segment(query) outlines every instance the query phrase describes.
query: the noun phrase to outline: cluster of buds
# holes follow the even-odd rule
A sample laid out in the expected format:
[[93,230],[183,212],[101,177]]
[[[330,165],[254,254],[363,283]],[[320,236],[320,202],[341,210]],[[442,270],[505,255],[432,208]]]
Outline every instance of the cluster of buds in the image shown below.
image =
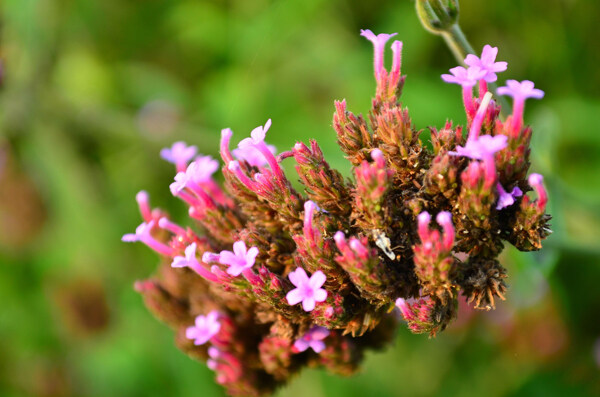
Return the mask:
[[[395,40],[391,46],[394,59],[389,73],[384,66],[384,51],[390,35],[363,30],[362,35],[374,43],[376,94],[368,119],[347,111],[345,101],[336,102],[333,123],[340,147],[354,167],[354,180],[346,180],[327,163],[317,142],[296,143],[292,150],[279,153],[264,141],[272,121],[256,128],[231,151],[232,130],[223,129],[220,148],[225,182],[223,188],[212,178],[220,163],[208,156],[197,156],[197,148],[179,142],[161,152],[161,157],[174,164],[177,172],[170,192],[186,203],[196,228],[179,226],[160,210],[151,208],[147,193],[138,193],[137,199],[144,222],[123,241],[141,241],[164,258],[155,277],[135,284],[151,311],[175,330],[178,348],[215,371],[216,379],[231,395],[263,395],[271,392],[304,366],[320,366],[339,374],[352,374],[358,367],[366,349],[382,347],[391,340],[399,318],[403,316],[412,332],[436,335],[456,316],[458,296],[463,293],[476,308],[492,309],[496,298],[504,299],[506,272],[497,259],[506,240],[522,251],[537,250],[548,233],[547,196],[540,174],[528,174],[531,129],[523,124],[524,100],[544,96],[531,82],[510,81],[497,92],[514,98],[513,114],[505,121],[499,120],[499,107],[487,90],[487,83],[497,80],[496,73],[506,69],[506,63],[495,61],[497,49],[486,45],[481,56],[469,55],[464,61],[470,68],[456,67],[443,80],[461,85],[467,120],[468,137],[462,137],[463,128],[448,122],[440,131],[432,129],[432,150],[425,146],[399,99],[405,79],[400,72],[402,43]],[[293,157],[304,193],[296,190],[283,171],[283,162]],[[397,306],[401,316],[390,313]]]

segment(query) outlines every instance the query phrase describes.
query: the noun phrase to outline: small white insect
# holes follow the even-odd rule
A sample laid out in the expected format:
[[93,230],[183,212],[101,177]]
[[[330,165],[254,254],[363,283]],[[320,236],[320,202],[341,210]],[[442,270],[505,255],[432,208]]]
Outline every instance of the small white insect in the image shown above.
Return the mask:
[[391,242],[389,238],[385,234],[385,233],[379,230],[374,230],[373,235],[375,239],[375,243],[391,260],[395,260],[396,256],[394,252],[392,251],[391,246]]

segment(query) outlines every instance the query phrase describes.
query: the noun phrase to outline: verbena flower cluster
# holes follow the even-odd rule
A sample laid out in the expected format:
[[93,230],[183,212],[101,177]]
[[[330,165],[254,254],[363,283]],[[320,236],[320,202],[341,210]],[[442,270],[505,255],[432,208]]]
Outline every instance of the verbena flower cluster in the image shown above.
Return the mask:
[[[146,192],[139,192],[137,199],[144,222],[123,241],[141,241],[165,258],[155,277],[135,284],[151,311],[175,330],[178,347],[190,356],[205,362],[231,395],[260,395],[269,393],[304,366],[323,367],[337,374],[352,374],[358,367],[365,349],[382,347],[392,339],[398,318],[391,312],[396,306],[412,332],[436,335],[456,316],[458,295],[463,294],[475,308],[492,309],[497,298],[504,299],[506,271],[497,259],[506,241],[523,251],[541,249],[541,240],[550,233],[545,212],[547,197],[540,174],[528,174],[531,130],[523,121],[524,99],[544,96],[531,82],[510,80],[497,93],[514,97],[513,113],[504,122],[499,119],[500,108],[486,88],[508,65],[496,61],[497,49],[486,45],[480,57],[471,54],[464,60],[468,68],[456,67],[442,77],[445,82],[460,84],[467,117],[467,138],[463,137],[463,127],[448,122],[440,129],[431,128],[430,146],[420,141],[422,131],[417,130],[399,101],[405,78],[401,74],[401,41],[392,42],[393,60],[390,72],[384,66],[384,49],[391,35],[363,30],[362,35],[373,42],[376,95],[367,118],[347,111],[345,101],[336,102],[333,123],[340,147],[352,165],[354,177],[350,181],[330,167],[316,141],[296,143],[292,150],[279,153],[264,141],[272,120],[255,129],[230,152],[231,129],[223,129],[220,150],[225,187],[217,185],[212,175],[219,169],[218,161],[208,156],[197,156],[197,147],[178,142],[161,152],[161,157],[175,165],[177,173],[170,187],[172,194],[187,203],[195,229],[174,224],[162,210],[151,209]],[[292,157],[304,192],[298,192],[282,171],[282,163]]]

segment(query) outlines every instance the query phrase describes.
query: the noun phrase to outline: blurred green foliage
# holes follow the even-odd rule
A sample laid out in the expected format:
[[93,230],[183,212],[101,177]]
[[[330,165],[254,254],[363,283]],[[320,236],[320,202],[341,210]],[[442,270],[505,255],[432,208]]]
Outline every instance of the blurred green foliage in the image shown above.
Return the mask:
[[[349,167],[337,149],[331,123],[334,99],[346,98],[351,111],[366,113],[374,90],[371,44],[358,35],[360,27],[379,32],[396,32],[404,43],[403,72],[408,75],[403,98],[417,127],[440,126],[447,118],[463,123],[459,89],[441,82],[439,75],[456,64],[441,39],[423,31],[409,0],[367,2],[336,0],[177,0],[4,0],[0,6],[0,57],[3,75],[0,90],[1,165],[0,200],[0,396],[216,396],[222,394],[205,365],[193,362],[174,347],[171,332],[148,313],[131,285],[150,274],[158,259],[143,246],[122,244],[119,237],[140,223],[133,195],[143,188],[150,192],[153,203],[184,219],[184,207],[171,197],[167,187],[174,173],[170,165],[158,160],[158,150],[179,139],[198,146],[203,153],[216,154],[220,128],[231,127],[239,139],[268,118],[274,119],[268,139],[282,151],[302,139],[317,138],[332,165],[348,173]],[[309,369],[281,392],[281,396],[505,395],[526,396],[592,395],[600,393],[599,368],[594,363],[593,344],[600,336],[600,244],[600,140],[595,119],[600,113],[600,77],[597,20],[600,4],[592,0],[508,0],[496,2],[461,0],[461,25],[476,50],[488,43],[500,47],[499,58],[510,63],[501,79],[531,79],[547,93],[543,101],[528,101],[526,117],[534,128],[533,169],[544,174],[550,191],[554,231],[541,252],[524,254],[508,249],[505,258],[510,273],[508,300],[493,313],[473,313],[465,309],[452,329],[433,340],[401,330],[395,347],[385,352],[369,354],[362,373],[347,380]]]

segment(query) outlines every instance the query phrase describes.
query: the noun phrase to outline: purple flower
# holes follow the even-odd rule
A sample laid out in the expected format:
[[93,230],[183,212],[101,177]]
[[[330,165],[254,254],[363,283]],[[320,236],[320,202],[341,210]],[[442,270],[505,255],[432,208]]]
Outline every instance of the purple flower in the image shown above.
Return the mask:
[[257,127],[251,132],[251,137],[243,139],[238,145],[238,148],[242,149],[246,147],[250,147],[254,145],[258,145],[264,142],[265,137],[267,132],[272,124],[271,119],[268,119],[265,125]]
[[175,181],[170,185],[170,189],[173,195],[177,195],[179,193],[185,188],[194,188],[199,184],[203,184],[212,181],[212,175],[219,169],[219,162],[210,156],[199,156],[191,163],[189,165],[185,171],[179,172],[175,175]]
[[196,258],[196,251],[197,247],[196,243],[191,243],[185,250],[185,257],[180,256],[176,256],[173,261],[171,265],[173,267],[179,268],[184,267],[188,267],[192,268],[200,264],[199,263]]
[[519,187],[514,187],[512,191],[509,193],[506,192],[502,185],[499,182],[497,185],[498,196],[499,194],[496,210],[499,210],[509,206],[513,205],[516,197],[520,197],[523,193]]
[[197,316],[195,320],[195,325],[187,328],[186,331],[186,338],[189,339],[194,340],[194,345],[202,345],[219,332],[221,325],[218,320],[219,314],[215,309],[207,314],[206,316],[202,315]]
[[324,302],[327,296],[327,290],[320,288],[326,282],[326,276],[322,271],[318,270],[309,279],[304,269],[302,268],[298,268],[294,271],[290,272],[288,276],[290,281],[296,288],[288,292],[286,296],[289,305],[294,305],[302,302],[303,309],[307,312],[312,311],[315,307],[315,302]]
[[319,353],[324,350],[326,346],[323,340],[330,334],[329,330],[323,327],[319,326],[313,326],[308,332],[299,339],[294,342],[294,346],[298,352],[305,352],[308,348],[312,348],[314,352]]
[[361,35],[369,40],[373,43],[374,49],[374,68],[376,79],[379,80],[385,70],[383,65],[384,61],[384,55],[385,45],[388,40],[392,37],[398,33],[388,34],[383,33],[376,36],[370,29],[365,29],[361,31]]
[[185,165],[196,155],[197,150],[197,146],[187,146],[185,142],[180,141],[174,143],[171,148],[163,148],[160,152],[160,156],[167,161],[172,163],[176,165],[178,169],[185,169]]
[[238,148],[242,150],[251,150],[254,148],[261,153],[273,172],[280,188],[284,188],[285,184],[285,177],[277,159],[264,141],[267,132],[271,125],[271,119],[269,119],[264,126],[260,126],[254,129],[251,133],[251,137],[243,139],[238,145]]
[[149,201],[149,194],[145,191],[141,191],[136,194],[136,201],[139,207],[141,215],[145,222],[149,222],[153,219],[152,212]]
[[218,362],[217,360],[221,357],[221,353],[216,347],[212,346],[208,348],[208,354],[210,358],[207,361],[207,367],[213,371],[217,369],[218,367]]
[[513,80],[508,80],[506,83],[507,85],[503,87],[499,87],[496,92],[500,95],[507,95],[513,97],[513,107],[512,122],[510,125],[511,136],[518,137],[522,129],[523,121],[524,104],[526,99],[529,98],[541,99],[544,95],[544,91],[534,88],[533,82],[527,80],[520,82]]
[[136,229],[134,234],[130,233],[123,235],[122,240],[124,242],[140,242],[149,237],[151,237],[150,232],[153,225],[153,221],[147,223],[145,222],[141,223]]
[[430,215],[427,211],[423,211],[417,216],[418,224],[418,233],[421,239],[424,240],[428,238],[429,234],[429,225],[431,220],[431,216]]
[[517,99],[524,100],[530,98],[540,99],[544,97],[544,93],[542,90],[534,88],[534,83],[528,80],[525,80],[521,82],[514,80],[507,80],[506,86],[497,88],[497,93],[500,95],[507,95],[513,97],[516,101]]
[[507,68],[507,62],[495,62],[498,51],[498,47],[492,47],[486,44],[483,48],[481,58],[469,53],[463,62],[471,67],[478,67],[487,73],[482,77],[486,82],[491,83],[496,81],[497,77],[496,73],[505,71]]
[[219,255],[219,263],[228,265],[227,273],[233,276],[237,276],[247,269],[250,269],[255,263],[255,259],[259,252],[258,247],[252,247],[248,250],[244,241],[238,241],[233,244],[233,252],[229,251],[222,251]]
[[[261,152],[257,150],[252,146],[244,146],[233,150],[232,153],[238,160],[244,160],[252,166],[261,167],[268,163]],[[274,145],[267,144],[268,149],[274,156],[276,153],[276,149]]]
[[122,238],[122,242],[142,242],[155,251],[161,254],[168,256],[174,255],[175,251],[173,248],[163,243],[158,241],[151,235],[151,230],[154,228],[155,222],[154,220],[147,223],[145,221],[137,227],[134,234],[125,234]]
[[507,146],[507,137],[503,135],[492,136],[490,135],[482,135],[475,139],[467,140],[465,147],[457,146],[455,152],[450,151],[449,154],[453,155],[469,157],[470,159],[484,160],[493,156],[497,152],[503,149]]
[[395,306],[399,309],[402,315],[405,319],[410,317],[412,316],[412,312],[410,308],[410,306],[406,300],[402,298],[398,298],[395,302]]
[[445,82],[458,84],[464,87],[472,87],[476,84],[478,80],[483,78],[487,72],[479,67],[477,66],[472,66],[467,69],[463,67],[460,66],[450,69],[451,74],[446,74],[440,75]]

